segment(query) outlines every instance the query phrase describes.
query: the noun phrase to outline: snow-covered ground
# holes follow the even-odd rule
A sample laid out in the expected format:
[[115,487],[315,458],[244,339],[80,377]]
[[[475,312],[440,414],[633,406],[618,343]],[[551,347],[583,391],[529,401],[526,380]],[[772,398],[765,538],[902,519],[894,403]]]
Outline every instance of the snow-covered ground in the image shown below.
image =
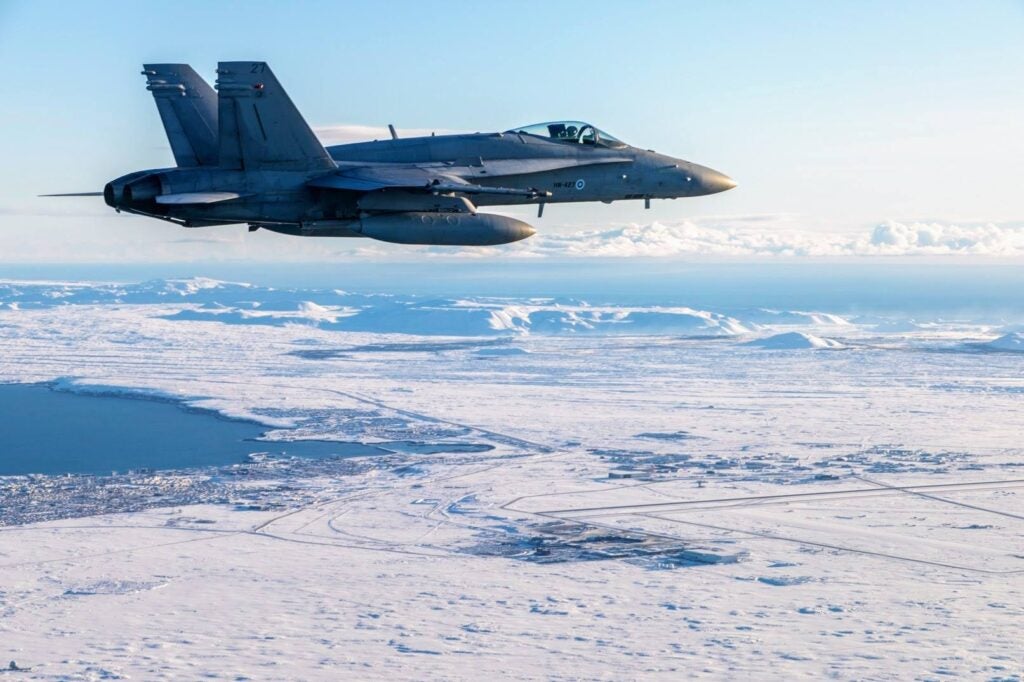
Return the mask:
[[381,444],[390,455],[325,461],[262,458],[222,468],[87,476],[0,477],[0,655],[32,670],[8,675],[26,679],[759,679],[1021,679],[1024,662],[1024,355],[1019,352],[1020,320],[892,318],[821,311],[731,310],[601,305],[561,299],[420,299],[185,280],[126,285],[0,282],[0,382],[52,382],[62,390],[151,394],[265,423],[271,440],[328,439]]

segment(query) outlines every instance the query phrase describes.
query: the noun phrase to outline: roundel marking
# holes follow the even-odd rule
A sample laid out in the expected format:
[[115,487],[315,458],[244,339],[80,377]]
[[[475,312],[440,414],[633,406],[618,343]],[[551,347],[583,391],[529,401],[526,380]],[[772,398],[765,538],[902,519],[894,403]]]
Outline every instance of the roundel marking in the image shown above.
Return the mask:
[[583,190],[586,184],[584,180],[583,179],[579,179],[575,182],[575,186],[576,190]]

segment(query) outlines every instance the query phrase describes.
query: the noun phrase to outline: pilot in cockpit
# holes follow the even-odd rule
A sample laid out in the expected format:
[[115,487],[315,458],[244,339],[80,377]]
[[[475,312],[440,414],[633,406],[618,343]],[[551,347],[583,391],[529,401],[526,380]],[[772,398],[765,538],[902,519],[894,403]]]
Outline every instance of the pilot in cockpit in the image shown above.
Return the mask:
[[568,126],[564,123],[553,123],[548,125],[548,128],[551,138],[556,139],[575,139],[577,132],[578,132],[575,126]]
[[[547,126],[552,139],[566,140],[586,144],[596,144],[595,136],[592,132],[590,135],[581,134],[581,129],[575,125],[567,123],[552,123]],[[583,126],[583,132],[592,130],[592,126]]]
[[611,148],[622,148],[627,146],[616,138],[596,128],[592,125],[577,121],[563,121],[538,124],[514,129],[507,132],[540,136],[565,143],[572,143],[599,146]]

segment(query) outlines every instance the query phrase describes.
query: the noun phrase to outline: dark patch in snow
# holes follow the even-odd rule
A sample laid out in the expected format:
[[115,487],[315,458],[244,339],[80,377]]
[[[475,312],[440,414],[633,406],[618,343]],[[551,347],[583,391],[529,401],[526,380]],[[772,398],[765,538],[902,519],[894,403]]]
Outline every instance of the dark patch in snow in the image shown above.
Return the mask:
[[623,560],[650,570],[662,570],[713,564],[735,563],[741,560],[746,554],[724,554],[711,547],[694,547],[682,542],[625,531],[618,532],[583,524],[553,522],[522,528],[518,537],[501,536],[465,549],[469,553],[480,556],[500,557],[540,564],[550,564],[612,560]]
[[812,582],[813,578],[806,576],[780,576],[776,577],[772,576],[763,576],[757,578],[758,582],[768,585],[780,587],[785,586],[799,585]]
[[706,440],[705,437],[692,434],[686,431],[678,431],[665,433],[659,432],[646,432],[637,434],[633,437],[639,438],[656,440],[671,441]]

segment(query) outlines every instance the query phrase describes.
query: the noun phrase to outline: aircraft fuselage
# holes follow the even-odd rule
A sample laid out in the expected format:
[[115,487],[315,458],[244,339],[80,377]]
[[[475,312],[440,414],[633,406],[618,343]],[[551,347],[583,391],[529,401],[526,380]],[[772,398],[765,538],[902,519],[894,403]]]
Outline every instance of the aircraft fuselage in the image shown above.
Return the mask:
[[186,64],[151,64],[143,70],[164,122],[178,167],[134,172],[108,183],[102,195],[117,210],[168,220],[190,227],[240,223],[294,235],[367,237],[399,243],[475,245],[504,244],[531,236],[535,228],[515,218],[476,211],[482,206],[537,204],[541,215],[547,203],[588,202],[665,199],[713,194],[736,186],[730,178],[710,168],[628,145],[584,121],[556,121],[501,132],[416,137],[386,140],[322,147],[265,62],[220,62],[216,93]]

